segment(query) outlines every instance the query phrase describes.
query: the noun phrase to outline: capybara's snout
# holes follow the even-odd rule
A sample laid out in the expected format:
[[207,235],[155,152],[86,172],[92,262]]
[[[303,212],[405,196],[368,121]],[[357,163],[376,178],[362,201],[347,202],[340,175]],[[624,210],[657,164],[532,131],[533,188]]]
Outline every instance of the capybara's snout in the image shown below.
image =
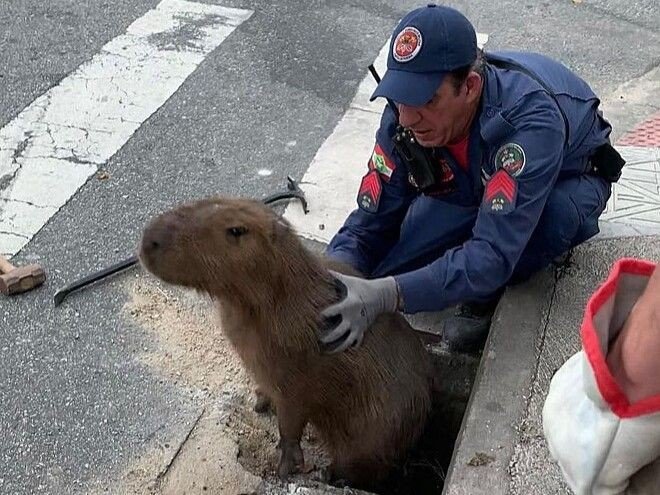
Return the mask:
[[180,239],[182,230],[185,226],[185,219],[174,212],[168,212],[157,217],[145,227],[139,246],[139,257],[143,265],[151,272],[163,279],[173,281],[177,279],[176,274],[182,267]]
[[172,237],[172,226],[166,224],[160,223],[158,224],[149,226],[145,231],[142,239],[140,249],[141,255],[148,257],[156,257],[161,253],[168,248]]

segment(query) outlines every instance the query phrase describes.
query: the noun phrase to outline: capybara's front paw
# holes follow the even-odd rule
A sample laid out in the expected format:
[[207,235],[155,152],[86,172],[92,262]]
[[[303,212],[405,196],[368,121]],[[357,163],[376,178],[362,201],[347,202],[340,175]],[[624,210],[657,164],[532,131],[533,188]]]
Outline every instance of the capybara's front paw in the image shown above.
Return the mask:
[[255,394],[256,398],[254,406],[254,411],[261,414],[267,412],[271,407],[271,401],[269,397],[263,393],[260,389],[256,389]]
[[282,449],[278,470],[278,475],[283,480],[287,480],[289,475],[301,471],[304,466],[304,457],[299,442],[291,442],[281,439],[278,446]]

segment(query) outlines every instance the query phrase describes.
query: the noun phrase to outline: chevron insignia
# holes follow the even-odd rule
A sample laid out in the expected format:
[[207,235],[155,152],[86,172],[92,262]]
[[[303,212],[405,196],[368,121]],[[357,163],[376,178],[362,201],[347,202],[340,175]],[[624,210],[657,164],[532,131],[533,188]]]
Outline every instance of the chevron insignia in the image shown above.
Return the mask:
[[376,170],[370,170],[363,178],[359,190],[357,201],[359,206],[364,210],[371,213],[377,212],[382,190],[382,186],[379,174]]
[[486,185],[482,203],[482,206],[492,213],[504,214],[514,210],[516,201],[518,188],[517,182],[505,169],[500,169],[494,173]]

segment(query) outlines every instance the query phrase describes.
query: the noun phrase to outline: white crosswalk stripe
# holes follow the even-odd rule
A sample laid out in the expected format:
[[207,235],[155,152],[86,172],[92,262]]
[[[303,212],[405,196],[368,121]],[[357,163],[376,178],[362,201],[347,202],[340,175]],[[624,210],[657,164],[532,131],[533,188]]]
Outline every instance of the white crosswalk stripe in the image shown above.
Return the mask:
[[0,131],[0,252],[11,256],[21,249],[88,179],[97,169],[122,147],[140,125],[168,99],[204,59],[213,50],[237,27],[252,15],[252,11],[178,0],[165,0],[131,24],[125,33],[108,42],[99,53],[30,105]]

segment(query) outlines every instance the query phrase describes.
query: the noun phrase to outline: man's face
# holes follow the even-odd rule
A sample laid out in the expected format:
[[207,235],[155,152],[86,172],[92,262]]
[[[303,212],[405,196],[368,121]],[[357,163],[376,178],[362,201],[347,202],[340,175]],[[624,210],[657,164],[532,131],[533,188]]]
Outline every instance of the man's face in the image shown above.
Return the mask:
[[476,72],[472,72],[457,90],[450,77],[445,77],[442,83],[430,101],[421,106],[414,107],[401,104],[397,104],[400,115],[400,125],[410,129],[419,143],[425,147],[442,146],[462,138],[466,132],[475,110],[481,91],[481,78]]

